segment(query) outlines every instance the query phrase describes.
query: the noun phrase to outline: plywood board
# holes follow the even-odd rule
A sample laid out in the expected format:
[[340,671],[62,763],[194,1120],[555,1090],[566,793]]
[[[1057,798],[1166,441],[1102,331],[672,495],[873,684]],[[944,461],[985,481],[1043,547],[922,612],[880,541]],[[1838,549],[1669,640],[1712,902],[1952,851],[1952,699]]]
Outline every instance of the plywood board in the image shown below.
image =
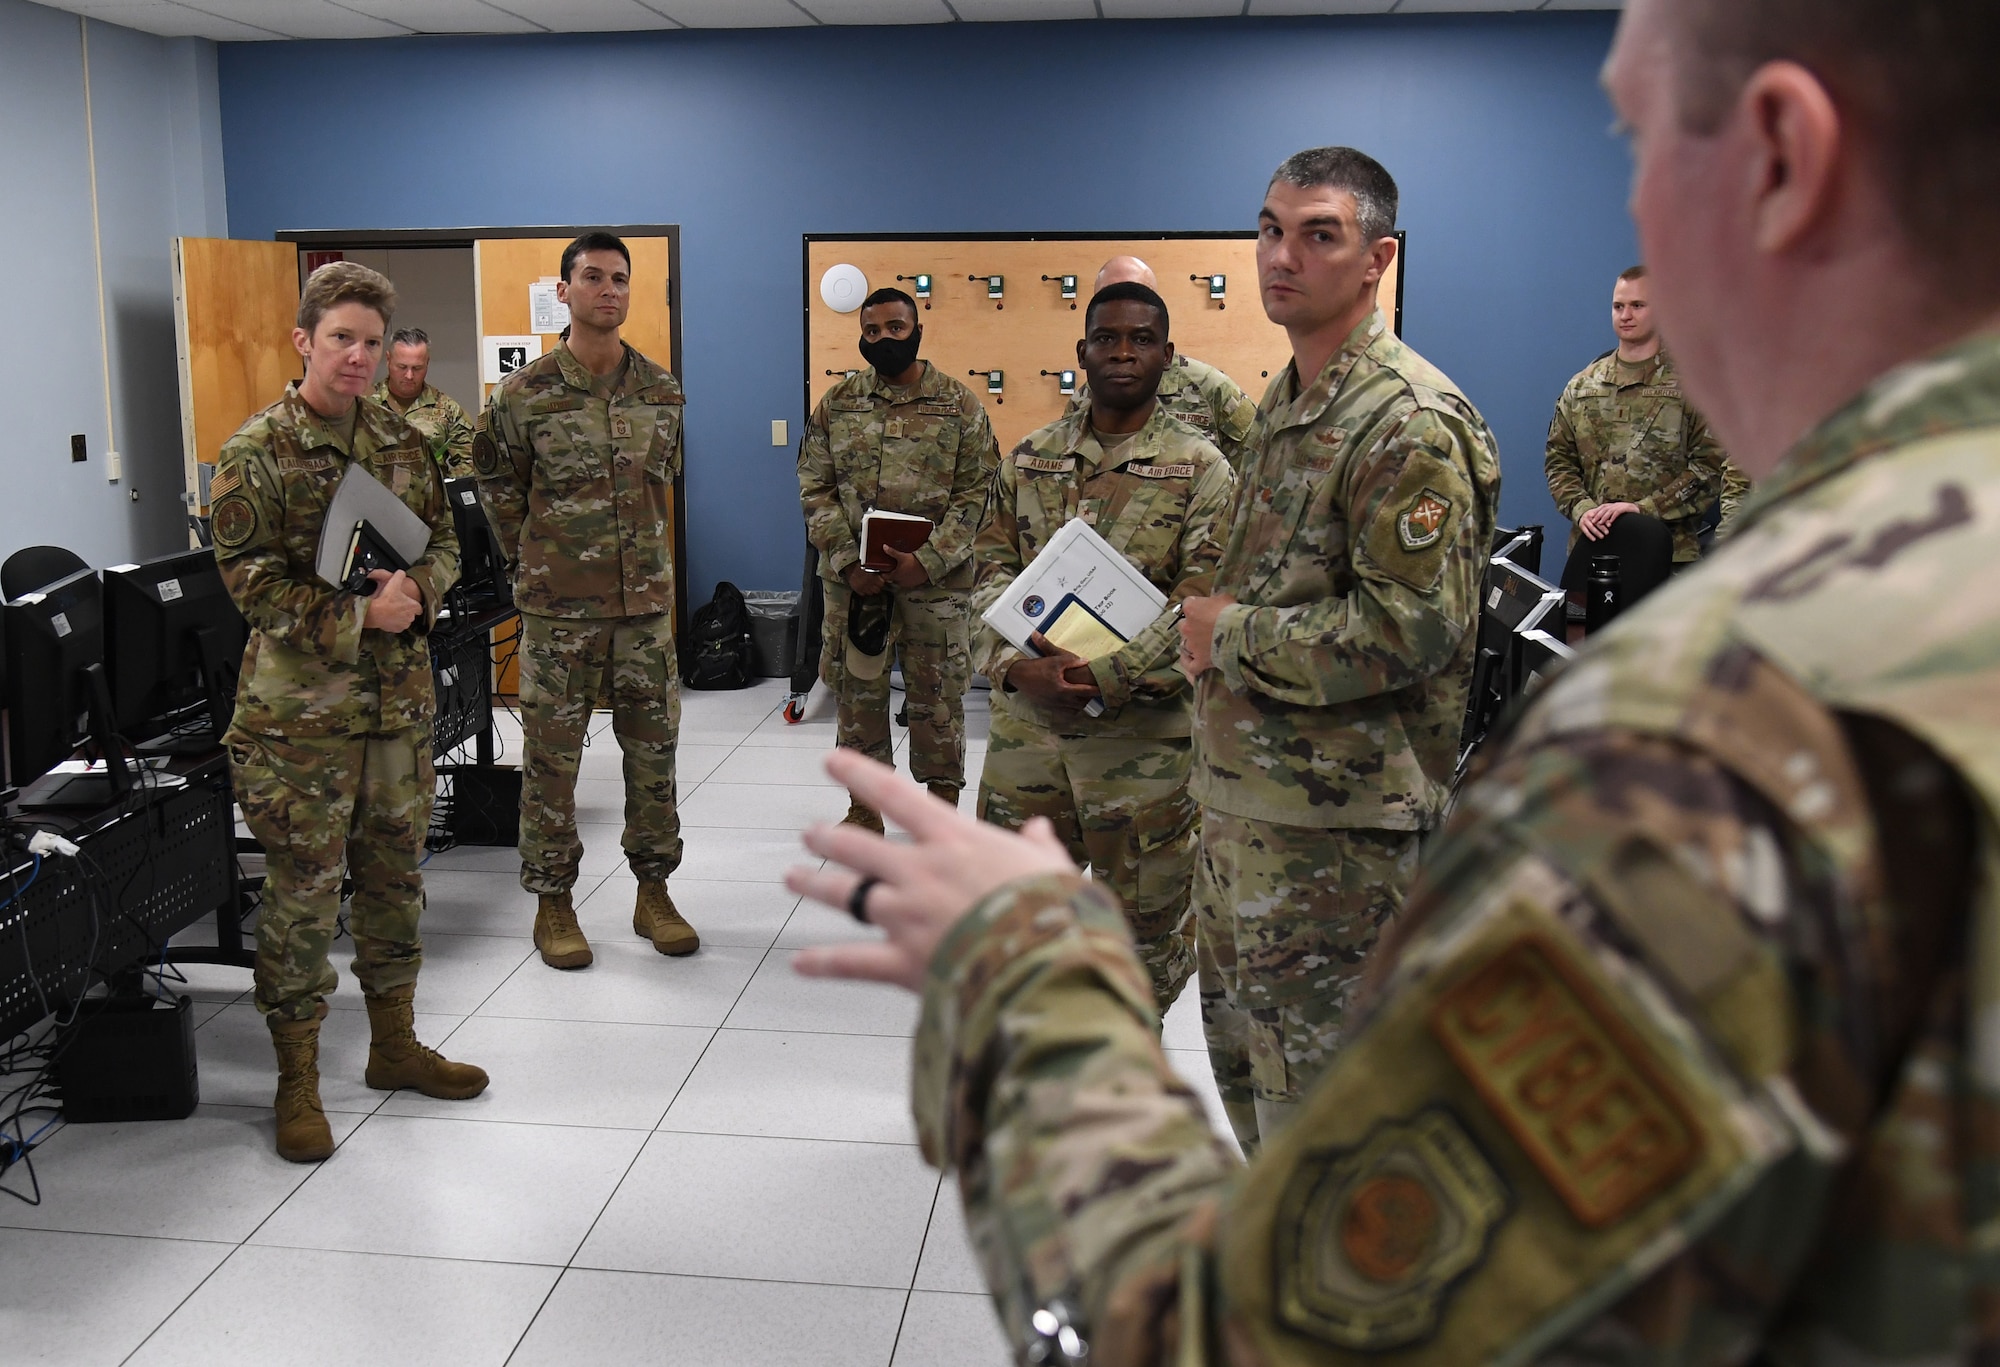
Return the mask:
[[[809,406],[841,375],[864,364],[856,351],[859,315],[837,313],[819,297],[819,279],[826,269],[843,261],[862,269],[871,289],[887,285],[913,292],[911,277],[924,272],[934,277],[933,298],[920,310],[924,331],[923,355],[982,395],[1003,450],[1060,415],[1066,403],[1054,372],[1076,368],[1076,343],[1082,335],[1082,315],[1097,269],[1113,255],[1138,255],[1153,268],[1170,313],[1173,341],[1184,353],[1218,367],[1257,398],[1290,357],[1286,334],[1264,317],[1256,285],[1254,236],[1220,234],[1206,237],[1012,238],[894,240],[811,237],[806,241],[807,345],[805,388]],[[1393,320],[1401,256],[1381,284],[1381,297]],[[995,368],[1005,372],[1002,395],[987,396],[984,375]],[[1075,301],[1061,299],[1059,280],[1064,273],[1079,277]],[[1214,273],[1227,277],[1223,300],[1211,300],[1207,278]],[[1003,298],[989,298],[986,277],[1003,275]]]
[[198,466],[216,462],[221,447],[249,417],[282,397],[286,385],[301,374],[301,361],[291,339],[299,302],[297,248],[289,243],[176,237],[173,258],[186,489],[196,497],[203,486]]
[[[535,282],[559,277],[561,253],[571,239],[560,237],[481,238],[474,245],[478,332],[480,336],[528,334],[531,330],[528,286]],[[678,358],[673,353],[669,238],[661,237],[631,237],[624,239],[632,257],[632,289],[629,316],[621,334],[625,341],[659,364],[678,374]],[[554,336],[544,338],[545,350],[554,346]],[[481,403],[490,386],[481,386]]]

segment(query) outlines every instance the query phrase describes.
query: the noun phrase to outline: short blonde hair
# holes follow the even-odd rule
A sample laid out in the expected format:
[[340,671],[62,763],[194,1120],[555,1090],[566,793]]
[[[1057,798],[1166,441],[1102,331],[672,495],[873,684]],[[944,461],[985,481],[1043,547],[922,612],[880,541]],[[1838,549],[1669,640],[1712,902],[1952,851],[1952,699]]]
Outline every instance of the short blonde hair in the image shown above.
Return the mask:
[[378,312],[387,330],[398,298],[389,278],[356,262],[336,261],[320,267],[309,277],[301,294],[296,325],[309,334],[315,332],[319,322],[328,310],[342,303],[357,303]]

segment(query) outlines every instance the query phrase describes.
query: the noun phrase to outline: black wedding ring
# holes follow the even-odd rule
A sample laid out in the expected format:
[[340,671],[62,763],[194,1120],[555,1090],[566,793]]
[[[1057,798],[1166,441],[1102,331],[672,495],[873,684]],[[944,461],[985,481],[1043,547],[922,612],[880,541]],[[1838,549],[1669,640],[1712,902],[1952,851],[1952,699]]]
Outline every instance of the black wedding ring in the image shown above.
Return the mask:
[[847,908],[854,920],[863,924],[870,924],[866,911],[866,901],[869,894],[881,880],[872,876],[862,878],[848,898]]

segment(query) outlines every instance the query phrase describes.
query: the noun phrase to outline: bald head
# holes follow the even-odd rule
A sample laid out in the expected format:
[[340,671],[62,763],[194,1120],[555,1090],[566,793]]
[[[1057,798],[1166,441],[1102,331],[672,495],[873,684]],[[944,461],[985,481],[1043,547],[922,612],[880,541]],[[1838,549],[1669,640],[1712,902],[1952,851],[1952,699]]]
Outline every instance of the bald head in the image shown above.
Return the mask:
[[1141,259],[1135,256],[1125,255],[1112,258],[1103,265],[1095,278],[1094,291],[1100,291],[1114,283],[1135,283],[1143,285],[1150,290],[1157,291],[1158,283],[1153,270]]

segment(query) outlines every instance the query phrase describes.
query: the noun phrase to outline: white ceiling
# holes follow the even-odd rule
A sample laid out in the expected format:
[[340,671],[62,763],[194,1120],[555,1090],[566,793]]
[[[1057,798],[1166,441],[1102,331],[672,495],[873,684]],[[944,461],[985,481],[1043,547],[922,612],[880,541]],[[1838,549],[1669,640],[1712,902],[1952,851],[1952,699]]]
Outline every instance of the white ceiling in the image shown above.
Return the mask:
[[205,37],[220,40],[334,39],[438,34],[627,31],[647,29],[756,27],[1290,15],[1619,9],[1622,0],[41,0],[57,8],[160,35]]

